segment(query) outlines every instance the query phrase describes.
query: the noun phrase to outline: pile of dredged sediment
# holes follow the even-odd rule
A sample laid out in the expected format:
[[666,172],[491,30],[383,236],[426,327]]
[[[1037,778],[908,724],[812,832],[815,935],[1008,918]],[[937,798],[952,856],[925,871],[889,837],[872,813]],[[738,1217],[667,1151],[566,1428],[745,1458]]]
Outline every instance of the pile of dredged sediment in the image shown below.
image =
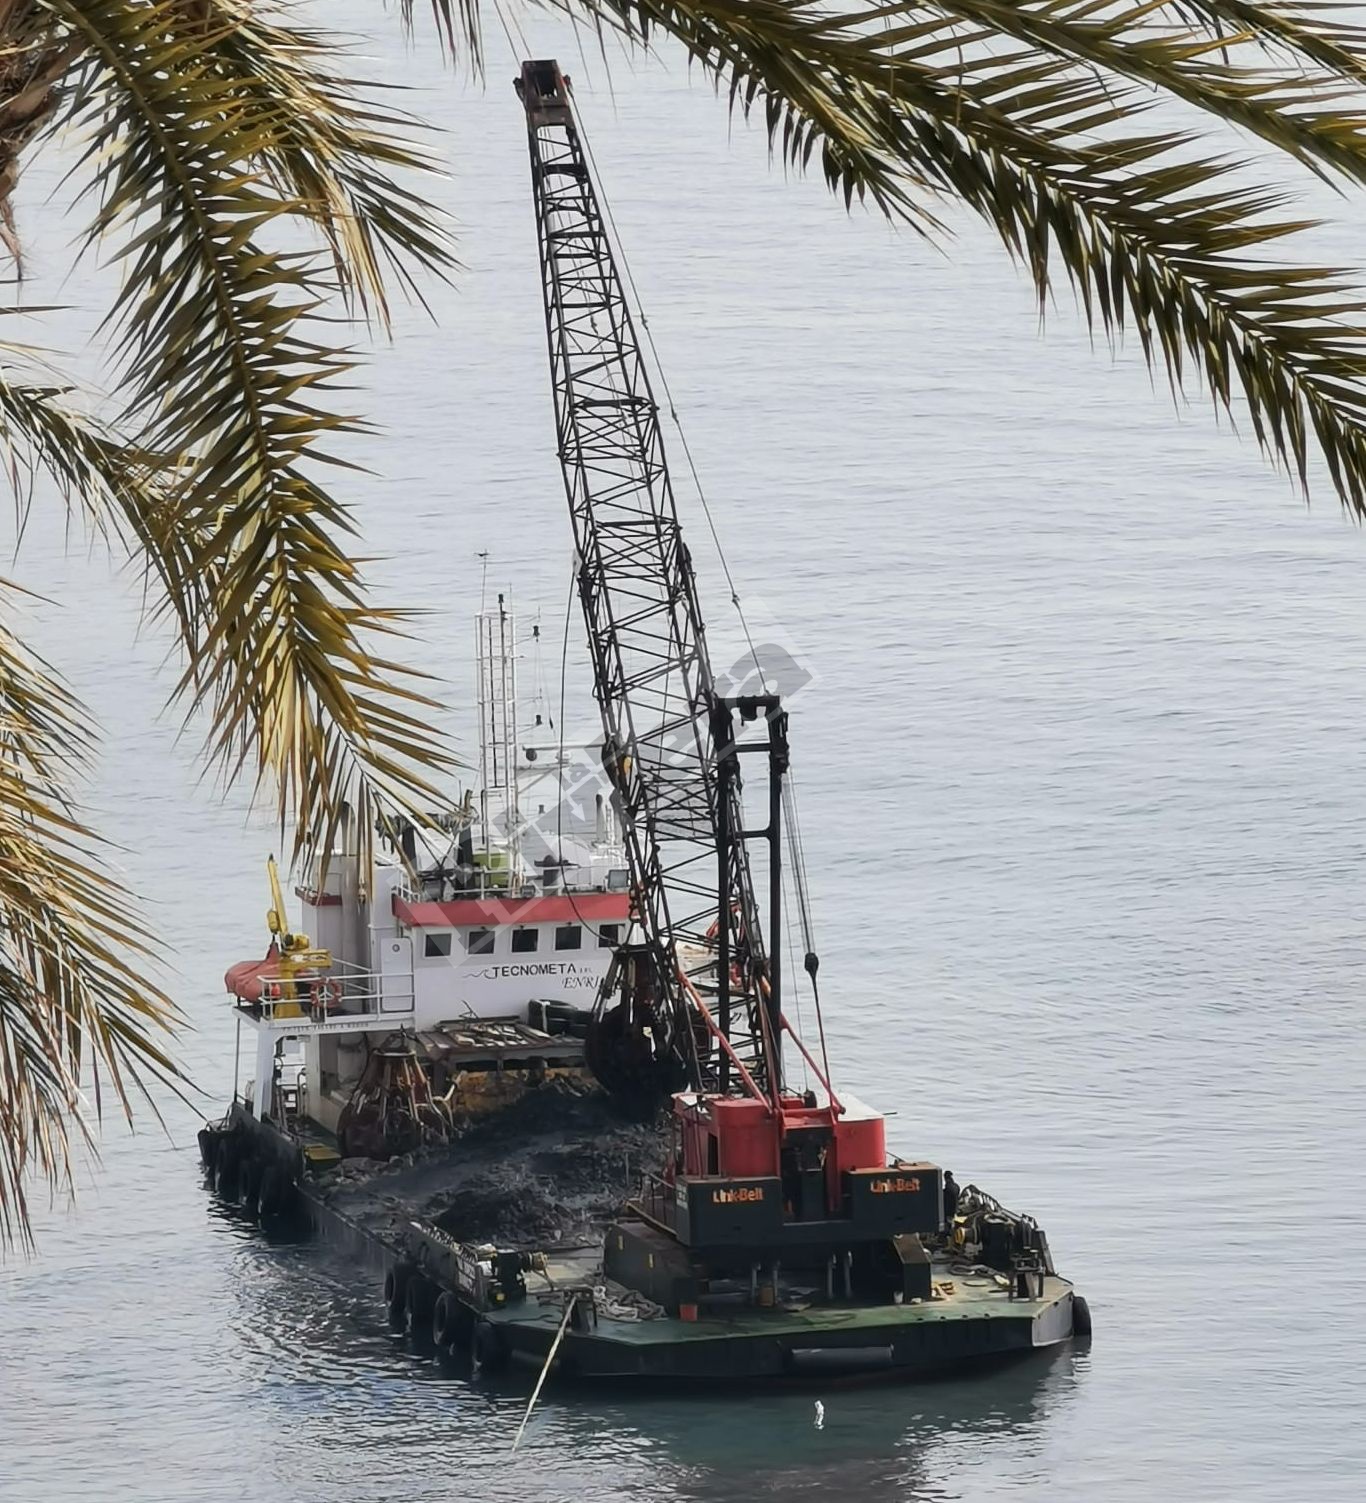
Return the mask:
[[668,1139],[666,1120],[644,1123],[622,1119],[598,1090],[585,1091],[559,1081],[532,1092],[500,1112],[476,1120],[448,1143],[390,1163],[347,1161],[326,1193],[330,1206],[386,1240],[415,1219],[433,1222],[462,1242],[540,1250],[596,1244],[644,1170],[657,1171],[663,1167]]

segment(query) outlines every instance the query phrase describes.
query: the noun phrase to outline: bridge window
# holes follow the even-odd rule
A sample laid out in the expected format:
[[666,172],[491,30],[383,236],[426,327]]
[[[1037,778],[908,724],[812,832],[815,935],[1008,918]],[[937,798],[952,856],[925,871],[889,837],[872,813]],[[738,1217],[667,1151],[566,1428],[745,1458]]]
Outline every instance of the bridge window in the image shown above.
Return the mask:
[[424,938],[424,946],[423,953],[425,958],[447,957],[451,954],[452,944],[452,936],[450,932],[441,933],[425,933]]
[[557,951],[576,950],[581,949],[582,935],[581,927],[577,925],[558,926],[555,935],[555,947]]
[[466,947],[469,954],[474,955],[485,955],[494,953],[494,930],[487,928],[471,929],[467,931]]
[[534,928],[517,928],[512,931],[511,944],[512,953],[533,953],[538,949],[539,931]]
[[614,948],[620,943],[620,925],[615,923],[600,924],[598,931],[598,944],[600,948]]

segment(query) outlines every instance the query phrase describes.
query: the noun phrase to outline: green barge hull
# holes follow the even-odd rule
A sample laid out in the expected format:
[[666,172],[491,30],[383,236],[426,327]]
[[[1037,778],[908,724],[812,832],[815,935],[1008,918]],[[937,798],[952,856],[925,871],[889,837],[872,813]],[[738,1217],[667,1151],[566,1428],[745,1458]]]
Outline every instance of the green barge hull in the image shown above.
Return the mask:
[[[804,1309],[742,1310],[685,1321],[667,1316],[639,1321],[597,1316],[594,1330],[566,1331],[556,1354],[555,1372],[580,1378],[743,1382],[868,1377],[921,1377],[978,1362],[1021,1355],[1071,1339],[1076,1323],[1073,1287],[1062,1278],[1048,1278],[1040,1300],[1014,1300],[992,1280],[966,1284],[945,1265],[934,1270],[954,1291],[941,1299],[899,1306],[813,1305]],[[484,1315],[508,1360],[539,1369],[545,1362],[563,1319],[561,1304],[530,1292],[524,1304]],[[572,1272],[551,1262],[550,1279]]]
[[[391,1320],[420,1344],[471,1352],[479,1368],[491,1374],[516,1366],[538,1371],[551,1359],[551,1375],[564,1380],[690,1385],[755,1384],[914,1379],[1028,1355],[1090,1333],[1089,1311],[1068,1280],[1048,1273],[1028,1299],[1003,1273],[968,1263],[950,1246],[930,1250],[932,1298],[897,1303],[822,1298],[812,1290],[784,1289],[771,1308],[703,1301],[692,1318],[682,1319],[606,1277],[602,1246],[576,1247],[538,1256],[519,1281],[526,1291],[504,1302],[483,1254],[418,1217],[380,1233],[329,1204],[298,1140],[239,1107],[228,1115],[205,1147],[205,1162],[220,1191],[227,1184],[291,1184],[287,1209],[329,1240],[342,1242],[380,1277]],[[272,1216],[285,1214],[286,1201],[278,1197],[269,1209]],[[237,1161],[224,1173],[228,1141]]]

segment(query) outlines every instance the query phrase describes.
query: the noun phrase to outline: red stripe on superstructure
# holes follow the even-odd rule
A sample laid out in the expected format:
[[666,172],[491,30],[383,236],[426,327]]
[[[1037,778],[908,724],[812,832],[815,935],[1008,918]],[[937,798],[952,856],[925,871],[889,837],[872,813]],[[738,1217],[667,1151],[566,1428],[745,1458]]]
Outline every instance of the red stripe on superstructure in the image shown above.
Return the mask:
[[448,927],[493,926],[507,924],[591,922],[624,922],[629,918],[630,900],[627,893],[585,893],[572,895],[536,896],[526,898],[496,897],[439,902],[429,901],[410,902],[396,895],[393,900],[393,913],[399,921],[413,927]]

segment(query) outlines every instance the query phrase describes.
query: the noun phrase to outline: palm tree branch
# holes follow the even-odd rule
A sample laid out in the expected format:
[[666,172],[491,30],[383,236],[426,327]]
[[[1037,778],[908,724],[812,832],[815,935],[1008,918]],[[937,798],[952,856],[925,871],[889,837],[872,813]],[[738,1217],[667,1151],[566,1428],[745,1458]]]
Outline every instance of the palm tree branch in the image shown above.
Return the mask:
[[[297,840],[325,850],[345,804],[370,806],[382,793],[408,806],[429,802],[432,791],[423,773],[448,761],[436,736],[417,717],[408,720],[408,776],[399,778],[373,738],[391,736],[392,724],[378,709],[394,691],[369,661],[363,639],[372,621],[393,619],[365,604],[359,573],[334,540],[353,530],[348,509],[307,475],[304,463],[332,461],[318,441],[359,425],[325,405],[334,381],[352,367],[347,355],[311,332],[337,285],[310,254],[270,250],[262,241],[300,214],[300,199],[278,193],[269,175],[259,169],[262,103],[223,86],[213,48],[175,30],[183,9],[161,2],[131,8],[117,0],[50,0],[86,38],[87,53],[74,70],[68,117],[91,135],[88,160],[98,201],[90,238],[115,243],[125,285],[112,315],[125,354],[130,416],[145,422],[144,447],[176,458],[170,506],[152,542],[189,658],[181,693],[211,715],[210,743],[230,777],[254,757],[259,777],[277,783],[281,821],[295,823]],[[318,756],[325,722],[337,725],[341,740],[325,770]],[[360,695],[341,670],[362,674],[367,692]]]
[[[482,71],[484,56],[480,0],[428,0],[442,42],[454,53],[457,49],[457,28],[472,69]],[[400,13],[405,26],[410,32],[414,26],[415,0],[400,0]]]
[[[710,19],[746,45],[754,38],[750,19],[758,16],[758,31],[773,31],[773,11],[784,11],[793,26],[825,32],[882,33],[884,47],[894,46],[896,35],[936,24],[939,18],[975,21],[961,45],[993,44],[1010,35],[1057,57],[1067,58],[1148,84],[1248,129],[1308,164],[1320,161],[1355,180],[1366,178],[1366,120],[1359,111],[1313,110],[1305,106],[1343,98],[1347,85],[1366,81],[1366,29],[1340,20],[1343,5],[1309,0],[1038,0],[1025,4],[1009,0],[897,0],[861,8],[815,0],[724,0],[704,7]],[[478,33],[478,0],[432,0],[432,9],[450,37],[459,28],[471,48]],[[1256,43],[1288,64],[1288,70],[1271,73],[1229,61],[1233,49]],[[631,5],[581,5],[572,0],[536,0],[571,12],[589,9],[600,22],[604,10],[630,11]],[[637,6],[637,18],[644,19],[649,6]]]
[[388,306],[383,264],[419,297],[411,266],[442,275],[456,264],[446,224],[421,195],[395,181],[391,172],[428,176],[438,170],[435,158],[408,140],[422,129],[416,120],[378,104],[375,83],[338,74],[330,65],[339,52],[338,38],[271,19],[263,6],[245,6],[238,0],[208,0],[202,59],[227,84],[233,96],[250,102],[253,118],[268,122],[267,145],[257,160],[279,192],[292,198],[328,239],[339,284],[365,309],[373,308],[387,323]]
[[1316,0],[1165,0],[1165,4],[1183,23],[1201,26],[1221,42],[1253,41],[1269,53],[1305,70],[1311,64],[1345,80],[1366,81],[1366,28],[1345,23],[1339,18],[1347,7],[1333,0],[1321,4]]
[[[92,1081],[96,1114],[102,1111],[104,1080],[127,1116],[134,1091],[146,1096],[151,1082],[175,1086],[181,1077],[162,1040],[181,1020],[172,1002],[145,975],[156,950],[100,855],[100,843],[81,818],[69,785],[85,769],[92,744],[88,712],[46,664],[22,647],[6,625],[0,624],[0,1238],[29,1237],[26,1183],[34,1171],[55,1190],[70,1185],[72,1123],[83,1140],[91,1141],[82,1113],[84,1081]],[[0,592],[13,593],[13,587],[0,580]]]
[[[1006,66],[969,56],[950,70],[925,57],[888,66],[875,43],[796,24],[790,6],[746,4],[743,35],[735,36],[731,0],[562,0],[624,27],[639,41],[653,28],[677,36],[712,76],[752,97],[808,119],[807,97],[832,96],[888,173],[902,163],[979,212],[1028,267],[1043,300],[1058,264],[1077,290],[1088,318],[1112,334],[1134,327],[1149,360],[1162,359],[1175,386],[1184,382],[1189,359],[1223,408],[1245,399],[1259,443],[1306,480],[1310,445],[1317,442],[1344,505],[1366,515],[1366,340],[1338,319],[1360,313],[1361,303],[1336,271],[1281,267],[1254,260],[1251,252],[1304,226],[1267,219],[1280,205],[1276,195],[1219,185],[1238,163],[1191,157],[1189,138],[1169,132],[1115,135],[1115,125],[1141,116],[1144,106],[1116,98],[1104,78],[1085,85],[1069,74],[1054,97],[1047,90],[1055,62]],[[768,66],[778,52],[785,58],[781,71]],[[1097,139],[1096,121],[1110,134]]]
[[72,1183],[71,1124],[86,1144],[94,1144],[81,1112],[80,1089],[65,1063],[62,1037],[53,1028],[48,1005],[31,978],[0,959],[0,1244],[32,1243],[29,1191],[34,1176],[46,1182],[52,1190]]
[[[1040,0],[1022,5],[1010,0],[935,0],[934,10],[1039,49],[1049,55],[1093,66],[1118,77],[1156,88],[1218,118],[1245,129],[1307,165],[1328,167],[1355,181],[1366,182],[1366,117],[1359,108],[1329,108],[1351,90],[1340,74],[1316,68],[1267,69],[1220,58],[1229,46],[1249,36],[1223,37],[1209,27],[1159,27],[1154,0],[1097,6],[1093,0]],[[872,27],[906,17],[922,17],[928,8],[919,0],[898,0],[841,19],[841,23],[872,39]],[[882,45],[889,61],[896,59],[895,43]]]
[[1025,6],[1010,0],[897,0],[865,8],[832,7],[820,0],[686,0],[670,5],[624,0],[567,0],[562,9],[606,10],[669,30],[663,11],[750,44],[785,36],[798,51],[880,58],[884,68],[922,59],[928,47],[943,54],[946,36],[966,67],[990,58],[1008,38],[1058,63],[1100,70],[1099,77],[1154,87],[1220,119],[1239,125],[1316,170],[1329,168],[1356,181],[1366,181],[1366,114],[1326,107],[1349,91],[1341,76],[1314,69],[1268,70],[1218,59],[1232,41],[1214,28],[1159,25],[1160,0],[1097,5],[1094,0],[1038,0]]

